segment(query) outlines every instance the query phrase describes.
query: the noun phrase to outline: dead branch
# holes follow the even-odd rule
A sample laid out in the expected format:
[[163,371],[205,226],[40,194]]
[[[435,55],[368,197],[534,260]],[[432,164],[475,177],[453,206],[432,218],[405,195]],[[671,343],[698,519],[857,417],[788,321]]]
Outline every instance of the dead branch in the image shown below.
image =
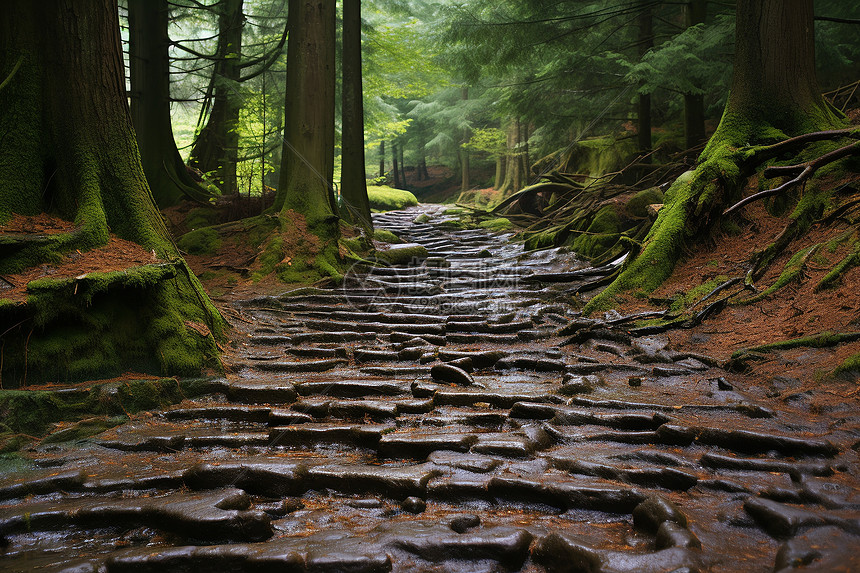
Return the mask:
[[764,173],[765,178],[771,178],[781,176],[794,176],[792,179],[772,189],[762,191],[749,196],[734,204],[723,212],[723,217],[752,202],[781,193],[805,182],[820,168],[830,163],[851,155],[860,155],[860,141],[826,154],[814,160],[798,165],[767,168]]

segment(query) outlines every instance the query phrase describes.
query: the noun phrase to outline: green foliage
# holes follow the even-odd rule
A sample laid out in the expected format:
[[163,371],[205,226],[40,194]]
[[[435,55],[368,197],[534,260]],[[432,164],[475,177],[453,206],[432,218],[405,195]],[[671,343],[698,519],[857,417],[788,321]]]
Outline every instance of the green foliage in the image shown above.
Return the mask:
[[368,186],[368,196],[371,209],[378,211],[386,211],[404,209],[404,208],[418,205],[418,200],[411,192],[386,186]]

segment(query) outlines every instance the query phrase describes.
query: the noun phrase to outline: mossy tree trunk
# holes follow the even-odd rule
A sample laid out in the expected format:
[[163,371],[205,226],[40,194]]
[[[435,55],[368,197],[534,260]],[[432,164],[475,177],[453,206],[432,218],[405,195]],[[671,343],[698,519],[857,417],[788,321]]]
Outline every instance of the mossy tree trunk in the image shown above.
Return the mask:
[[[190,331],[187,321],[208,323],[210,330],[218,334],[225,325],[172,243],[146,181],[126,100],[117,4],[110,0],[94,0],[84,3],[71,0],[9,0],[0,12],[0,76],[19,66],[0,94],[0,203],[0,224],[15,214],[32,215],[48,212],[76,223],[75,231],[52,236],[50,242],[29,236],[4,236],[4,248],[12,252],[0,260],[0,273],[13,273],[42,262],[58,262],[67,251],[92,249],[107,244],[110,232],[143,246],[176,271],[175,279],[163,280],[167,273],[151,266],[121,276],[86,279],[93,284],[92,296],[81,297],[77,286],[64,291],[67,281],[41,281],[39,301],[30,287],[26,305],[0,306],[0,326],[6,351],[5,372],[15,355],[16,337],[27,341],[23,370],[35,375],[39,368],[70,378],[102,374],[115,375],[131,368],[155,368],[166,374],[190,374],[218,361],[213,336]],[[51,321],[59,318],[63,326],[59,331]],[[6,328],[23,313],[22,323]]]
[[225,194],[237,193],[236,167],[238,160],[238,134],[239,114],[242,106],[239,89],[241,74],[242,31],[244,25],[243,0],[220,0],[216,5],[219,16],[218,48],[210,87],[211,103],[208,120],[196,139],[189,158],[189,164],[205,173],[214,172],[216,182]]
[[129,53],[131,88],[131,113],[145,174],[156,203],[162,208],[174,205],[183,199],[206,201],[211,197],[211,193],[196,182],[189,174],[177,148],[173,135],[170,111],[168,38],[168,0],[128,0],[129,35]]
[[615,295],[624,290],[653,290],[669,277],[685,245],[703,236],[719,218],[724,208],[739,195],[745,181],[766,157],[762,147],[800,134],[844,126],[844,118],[824,101],[817,83],[814,64],[813,0],[738,0],[736,15],[736,46],[731,91],[720,124],[701,155],[697,168],[679,177],[665,194],[665,204],[636,256],[631,256],[618,278],[586,307],[588,312],[608,306]]
[[521,151],[521,139],[520,118],[511,118],[506,129],[506,150],[505,161],[506,167],[504,180],[499,189],[501,195],[506,196],[513,195],[522,189],[522,170],[523,162],[520,155]]
[[342,159],[341,192],[343,199],[347,203],[350,220],[369,229],[373,227],[371,218],[366,181],[363,99],[362,82],[361,26],[361,0],[345,0],[343,4],[342,111]]

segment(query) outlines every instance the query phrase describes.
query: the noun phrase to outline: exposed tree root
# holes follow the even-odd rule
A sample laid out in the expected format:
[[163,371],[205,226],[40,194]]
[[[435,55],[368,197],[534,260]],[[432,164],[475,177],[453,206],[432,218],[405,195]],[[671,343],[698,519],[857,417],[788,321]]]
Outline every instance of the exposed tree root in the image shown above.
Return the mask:
[[733,353],[726,367],[731,370],[740,371],[747,369],[749,361],[762,359],[765,354],[779,350],[786,350],[803,347],[818,348],[831,347],[843,343],[860,340],[860,332],[835,333],[829,332],[823,332],[817,335],[781,341],[740,350]]

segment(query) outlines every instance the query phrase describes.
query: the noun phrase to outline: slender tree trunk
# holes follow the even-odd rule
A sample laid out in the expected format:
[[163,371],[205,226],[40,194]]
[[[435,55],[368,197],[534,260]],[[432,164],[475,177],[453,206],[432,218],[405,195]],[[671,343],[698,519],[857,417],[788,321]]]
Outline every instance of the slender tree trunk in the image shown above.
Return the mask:
[[399,164],[398,147],[400,146],[396,143],[392,142],[391,147],[392,158],[393,164],[393,169],[394,187],[399,189],[401,186],[401,182]]
[[513,182],[514,192],[517,192],[523,188],[523,182],[522,184],[523,174],[521,148],[522,135],[521,130],[521,122],[518,117],[515,122],[514,138],[515,144],[515,158],[516,168],[514,171],[514,180]]
[[401,182],[405,190],[407,184],[405,163],[404,154],[404,150],[405,144],[401,143],[398,147],[401,175]]
[[129,37],[129,52],[131,87],[131,114],[136,133],[144,171],[156,202],[161,208],[173,205],[185,198],[201,201],[207,200],[212,194],[197,184],[189,174],[178,150],[173,135],[170,110],[168,46],[170,41],[168,35],[168,0],[128,0]]
[[[465,145],[471,137],[470,129],[468,127],[464,130],[463,139],[460,148],[461,183],[461,192],[467,191],[470,187],[470,161],[469,152]],[[469,92],[468,87],[463,87],[462,92],[462,100],[465,101],[469,99]]]
[[385,140],[380,141],[379,164],[379,177],[381,178],[385,176]]
[[519,118],[511,118],[506,128],[506,165],[504,182],[501,186],[500,191],[501,195],[506,196],[516,193],[520,190],[521,175],[520,172],[522,166],[522,162],[519,156],[518,144],[519,140]]
[[500,190],[504,180],[505,160],[504,155],[499,154],[496,158],[496,165],[494,181],[494,189]]
[[[651,94],[640,94],[638,104],[638,145],[640,153],[646,153],[650,152],[652,145],[651,122]],[[638,45],[640,58],[653,46],[652,13],[649,0],[641,0],[641,12],[638,18]],[[641,160],[645,163],[651,163],[650,155]]]
[[[700,94],[684,94],[684,112],[685,140],[687,149],[697,146],[705,140],[705,129],[704,96]],[[707,0],[691,0],[684,7],[686,26],[690,27],[705,22],[707,10]]]
[[214,92],[208,121],[198,135],[190,155],[189,164],[205,172],[215,172],[217,182],[224,194],[237,193],[236,166],[238,159],[238,129],[241,98],[239,91],[239,82],[241,70],[242,29],[244,25],[243,0],[221,0],[216,4],[219,15],[219,29],[217,58],[213,74]]
[[[335,71],[331,61],[334,50],[332,29],[335,25],[334,3],[327,0],[290,0],[289,9],[290,26],[285,103],[285,141],[282,153],[282,171],[274,209],[285,212],[291,210],[304,217],[310,229],[331,222],[335,212],[332,205],[333,187],[330,175],[333,169],[334,107]],[[321,233],[333,237],[335,231],[328,226]]]
[[117,3],[111,0],[93,0],[83,3],[73,0],[8,0],[0,11],[0,75],[8,79],[0,94],[0,220],[4,223],[12,214],[35,215],[46,211],[76,223],[76,230],[34,241],[23,235],[0,256],[0,273],[11,273],[48,260],[54,262],[65,252],[90,249],[107,244],[111,233],[141,245],[179,273],[171,280],[157,279],[158,269],[148,265],[149,272],[129,268],[126,283],[105,277],[107,288],[86,294],[76,288],[65,293],[60,282],[42,292],[52,301],[47,309],[30,299],[15,312],[40,312],[40,320],[26,319],[26,332],[4,323],[9,313],[0,318],[0,337],[5,348],[4,372],[25,352],[16,350],[15,336],[27,341],[27,364],[32,380],[38,371],[54,380],[118,374],[134,367],[159,374],[190,374],[217,361],[213,338],[191,333],[185,321],[207,322],[214,333],[223,329],[223,322],[172,243],[146,181],[126,99]]
[[344,0],[343,6],[342,109],[342,158],[341,193],[348,206],[349,219],[353,222],[372,229],[372,223],[366,183],[363,98],[361,60],[361,0]]
[[526,186],[530,184],[530,159],[529,142],[531,126],[528,122],[522,126],[521,138],[523,158],[523,175]]

